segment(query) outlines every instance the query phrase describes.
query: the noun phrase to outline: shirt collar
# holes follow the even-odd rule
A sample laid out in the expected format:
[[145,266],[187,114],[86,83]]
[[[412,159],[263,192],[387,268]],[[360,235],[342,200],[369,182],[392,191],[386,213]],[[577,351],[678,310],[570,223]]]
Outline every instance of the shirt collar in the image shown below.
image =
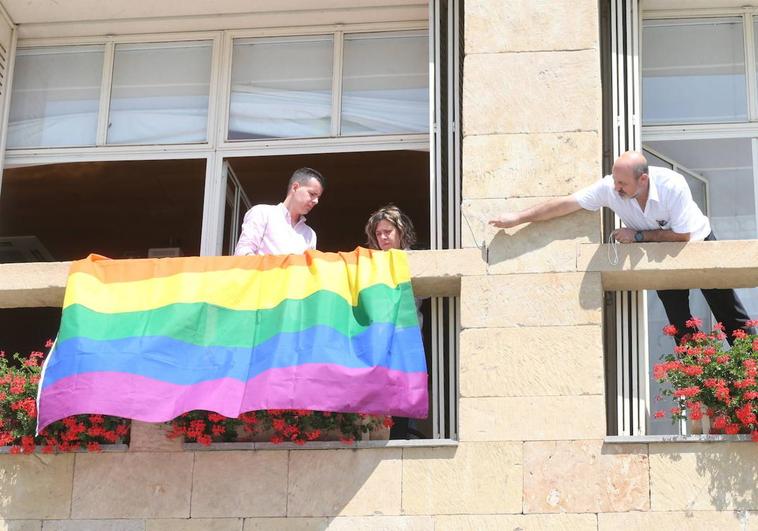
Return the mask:
[[284,205],[282,201],[277,206],[279,207],[283,214],[286,221],[290,225],[294,227],[305,223],[306,217],[302,215],[299,217],[298,222],[293,226],[291,220],[291,216],[288,210]]
[[653,201],[657,203],[659,202],[659,196],[658,192],[657,187],[650,172],[648,174],[649,189],[648,196],[648,201]]

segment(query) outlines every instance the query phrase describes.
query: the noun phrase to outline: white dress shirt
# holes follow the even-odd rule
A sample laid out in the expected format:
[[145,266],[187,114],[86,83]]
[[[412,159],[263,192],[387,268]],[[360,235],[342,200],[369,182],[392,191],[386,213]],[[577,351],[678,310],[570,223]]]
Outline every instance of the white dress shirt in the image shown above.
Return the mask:
[[289,212],[282,202],[276,205],[255,205],[245,214],[240,237],[235,249],[235,255],[268,255],[301,254],[308,250],[315,250],[317,238],[312,228],[305,224],[305,217],[301,215],[297,223],[293,227]]
[[613,210],[623,222],[626,227],[636,230],[655,230],[659,229],[670,230],[680,234],[689,233],[692,241],[702,241],[712,232],[709,221],[692,198],[691,192],[683,176],[669,169],[660,167],[649,167],[649,192],[644,212],[635,198],[621,197],[615,189],[612,175],[606,176],[601,180],[575,193],[574,197],[583,209],[595,211],[602,207],[607,207]]

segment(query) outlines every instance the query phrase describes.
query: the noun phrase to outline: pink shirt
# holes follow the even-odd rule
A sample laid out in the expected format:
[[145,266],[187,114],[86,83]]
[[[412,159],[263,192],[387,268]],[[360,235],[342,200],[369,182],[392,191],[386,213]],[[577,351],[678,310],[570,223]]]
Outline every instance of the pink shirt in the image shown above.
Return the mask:
[[290,214],[282,202],[276,205],[257,204],[247,212],[244,218],[241,235],[235,249],[235,255],[268,255],[301,254],[310,249],[315,251],[316,245],[316,235],[312,228],[305,224],[305,217],[301,216],[296,224],[292,226]]

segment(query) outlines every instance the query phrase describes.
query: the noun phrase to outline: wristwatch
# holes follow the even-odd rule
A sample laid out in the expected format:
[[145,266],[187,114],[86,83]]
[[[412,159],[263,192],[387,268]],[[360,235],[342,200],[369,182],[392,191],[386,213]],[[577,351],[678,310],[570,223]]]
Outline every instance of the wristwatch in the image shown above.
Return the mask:
[[643,231],[636,231],[634,237],[635,242],[643,242],[644,240],[644,235]]

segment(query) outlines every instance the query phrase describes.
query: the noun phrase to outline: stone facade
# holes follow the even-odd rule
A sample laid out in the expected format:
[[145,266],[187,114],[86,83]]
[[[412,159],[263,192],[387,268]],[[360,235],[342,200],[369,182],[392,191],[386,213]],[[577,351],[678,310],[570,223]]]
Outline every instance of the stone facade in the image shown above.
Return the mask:
[[[177,444],[161,442],[161,429],[140,427],[128,453],[0,457],[0,529],[19,531],[123,531],[384,530],[483,530],[754,529],[758,530],[758,446],[751,443],[670,444],[606,444],[601,314],[603,272],[594,268],[585,248],[600,243],[600,216],[581,212],[563,220],[497,232],[486,226],[488,216],[573,191],[601,175],[601,82],[597,0],[467,0],[463,92],[463,209],[476,235],[465,234],[466,253],[418,263],[413,270],[458,267],[460,281],[439,274],[423,288],[436,294],[461,292],[459,444],[447,447],[398,447],[325,450],[185,451]],[[490,252],[485,256],[472,248],[485,239]]]

